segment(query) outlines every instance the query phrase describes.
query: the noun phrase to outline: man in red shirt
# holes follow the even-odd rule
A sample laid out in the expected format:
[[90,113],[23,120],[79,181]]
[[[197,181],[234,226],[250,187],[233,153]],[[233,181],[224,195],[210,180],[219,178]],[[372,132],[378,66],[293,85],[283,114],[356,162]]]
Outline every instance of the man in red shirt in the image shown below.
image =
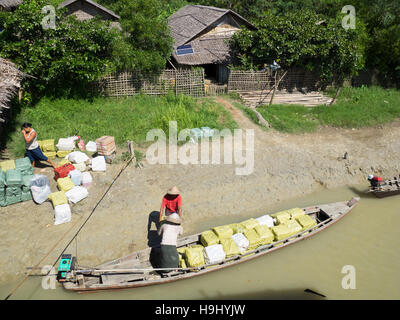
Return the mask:
[[166,217],[167,216],[172,215],[170,214],[177,213],[181,218],[182,216],[182,199],[180,195],[180,192],[176,186],[174,186],[168,190],[166,195],[163,196],[160,212],[159,220],[161,223],[164,213]]

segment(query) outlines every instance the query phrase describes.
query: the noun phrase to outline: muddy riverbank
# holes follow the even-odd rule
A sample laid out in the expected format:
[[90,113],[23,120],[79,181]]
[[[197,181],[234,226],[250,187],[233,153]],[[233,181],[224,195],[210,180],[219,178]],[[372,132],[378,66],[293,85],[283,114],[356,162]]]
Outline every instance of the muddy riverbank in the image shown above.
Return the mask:
[[[287,200],[314,192],[323,188],[328,189],[346,185],[367,184],[366,177],[371,172],[387,178],[400,174],[400,126],[398,122],[379,128],[370,128],[361,130],[322,128],[316,133],[296,135],[288,135],[262,129],[251,122],[236,109],[231,109],[241,128],[254,129],[254,170],[250,175],[235,175],[236,164],[204,165],[151,165],[145,162],[143,170],[130,165],[116,182],[79,234],[76,241],[72,242],[67,251],[78,255],[80,266],[96,265],[146,247],[153,240],[155,225],[152,220],[159,210],[162,196],[170,186],[177,185],[182,193],[184,209],[184,233],[189,234],[200,231],[200,226],[205,226],[210,218],[221,217],[221,221],[236,221],[240,218],[255,216],[270,212],[269,208],[282,204]],[[38,206],[31,201],[0,208],[0,284],[21,279],[26,271],[26,267],[34,265],[60,240],[54,251],[40,265],[52,264],[91,212],[94,206],[120,169],[121,164],[107,166],[107,173],[94,173],[94,184],[89,190],[89,197],[72,208],[73,215],[71,223],[54,226],[53,209],[50,201]],[[46,168],[35,170],[52,177],[51,170]],[[53,180],[52,191],[57,190]],[[347,151],[347,159],[342,158]]]

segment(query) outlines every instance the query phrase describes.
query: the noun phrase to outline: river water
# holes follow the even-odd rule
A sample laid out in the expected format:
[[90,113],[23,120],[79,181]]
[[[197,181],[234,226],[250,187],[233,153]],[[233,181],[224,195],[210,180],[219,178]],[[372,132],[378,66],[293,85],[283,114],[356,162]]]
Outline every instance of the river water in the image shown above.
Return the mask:
[[[137,300],[160,299],[196,300],[207,299],[314,299],[320,296],[303,291],[307,288],[324,295],[329,299],[400,299],[400,279],[398,275],[400,263],[400,195],[378,200],[372,195],[364,194],[365,185],[331,190],[323,189],[313,194],[283,202],[276,206],[250,215],[236,216],[234,221],[226,217],[209,219],[198,226],[197,233],[217,225],[241,221],[247,218],[294,207],[303,207],[318,204],[348,200],[355,196],[361,196],[360,204],[336,224],[308,239],[247,262],[205,275],[168,284],[116,291],[87,294],[78,294],[65,291],[57,284],[56,289],[43,289],[41,285],[41,277],[30,277],[15,293],[11,299],[133,299]],[[342,270],[346,266],[350,266],[355,288],[343,288],[342,283],[350,276],[349,269]],[[11,283],[0,287],[0,297],[5,297],[18,283]]]

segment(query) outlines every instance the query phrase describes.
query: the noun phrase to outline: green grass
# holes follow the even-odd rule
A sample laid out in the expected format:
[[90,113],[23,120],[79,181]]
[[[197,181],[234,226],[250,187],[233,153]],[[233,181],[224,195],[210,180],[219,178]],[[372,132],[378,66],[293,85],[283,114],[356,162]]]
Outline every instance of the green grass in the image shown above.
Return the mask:
[[[343,128],[360,128],[381,125],[395,120],[400,118],[400,91],[395,89],[384,89],[380,87],[366,87],[356,88],[346,87],[341,90],[341,93],[336,103],[331,106],[327,106],[323,105],[311,108],[302,106],[292,105],[275,105],[258,107],[257,109],[272,126],[275,130],[291,133],[314,132],[319,126],[327,126]],[[332,97],[332,92],[327,93]]]
[[91,101],[85,100],[61,99],[52,100],[48,98],[43,98],[34,107],[22,108],[14,122],[14,126],[8,134],[7,148],[15,157],[23,156],[25,147],[20,131],[20,127],[23,122],[30,122],[38,133],[38,140],[55,139],[56,144],[59,138],[71,136],[77,133],[87,142],[104,135],[114,136],[117,144],[121,146],[125,144],[127,140],[131,140],[140,146],[146,146],[146,135],[149,130],[159,128],[163,130],[168,137],[169,121],[177,121],[178,131],[183,129],[207,126],[211,128],[221,129],[226,128],[238,128],[230,113],[211,99],[197,99],[187,96],[176,96],[172,94],[166,96],[158,97],[143,95],[120,99],[108,98],[97,98]]

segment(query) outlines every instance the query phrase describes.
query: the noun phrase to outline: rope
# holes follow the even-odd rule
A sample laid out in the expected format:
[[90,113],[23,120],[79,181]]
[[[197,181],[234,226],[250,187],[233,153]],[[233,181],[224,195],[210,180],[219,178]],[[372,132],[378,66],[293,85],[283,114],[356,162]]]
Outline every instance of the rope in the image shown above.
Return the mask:
[[[59,244],[65,237],[78,223],[80,220],[79,218],[62,236],[51,248],[47,253],[17,285],[7,296],[4,300],[8,300],[15,292],[26,280],[30,276],[33,271],[39,267],[39,266],[50,254]],[[98,201],[88,217],[76,233],[68,244],[64,249],[52,266],[53,268],[57,262],[65,251],[81,230],[90,218],[98,206],[105,196],[109,191],[112,186],[122,173],[132,161],[135,157],[133,154],[125,165],[120,171],[108,188],[107,188],[105,192],[101,197],[99,201]],[[49,270],[48,274],[51,271]]]

